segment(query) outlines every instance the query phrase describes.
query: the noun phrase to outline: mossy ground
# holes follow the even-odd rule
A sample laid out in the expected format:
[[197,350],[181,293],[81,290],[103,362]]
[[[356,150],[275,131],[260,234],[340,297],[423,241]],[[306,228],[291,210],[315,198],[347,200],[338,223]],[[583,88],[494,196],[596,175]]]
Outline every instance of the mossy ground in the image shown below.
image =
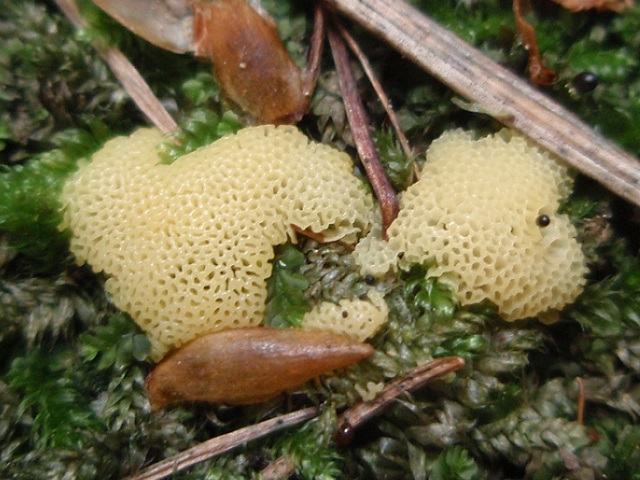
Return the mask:
[[[256,472],[283,453],[294,458],[297,478],[497,479],[502,478],[640,479],[640,228],[638,211],[580,176],[573,196],[564,207],[578,225],[590,264],[589,284],[584,294],[550,327],[536,321],[504,324],[489,304],[461,309],[446,286],[425,278],[422,265],[399,277],[377,282],[359,275],[345,246],[307,241],[280,249],[271,286],[270,320],[279,325],[295,322],[312,301],[363,295],[369,287],[383,291],[393,313],[389,327],[373,340],[377,351],[371,359],[268,404],[241,408],[198,405],[151,413],[143,384],[151,367],[147,340],[126,315],[115,310],[102,290],[102,278],[74,264],[59,225],[58,193],[67,175],[107,139],[147,123],[91,48],[95,38],[121,47],[180,121],[182,146],[189,150],[240,127],[239,118],[228,111],[207,64],[156,49],[130,34],[85,1],[80,3],[93,28],[77,34],[50,1],[6,0],[0,13],[0,397],[0,478],[120,478],[211,437],[304,405],[323,404],[323,415],[300,428],[256,442],[174,477],[195,479],[258,478]],[[533,2],[534,22],[545,59],[561,79],[546,91],[598,130],[634,154],[640,153],[640,10],[636,7],[621,15],[592,12],[570,14],[549,1]],[[453,93],[354,26],[396,107],[403,126],[419,154],[444,128],[463,127],[485,132],[498,126],[491,118],[460,109]],[[507,1],[414,0],[415,5],[522,76],[526,59]],[[337,412],[359,400],[357,390],[389,379],[416,365],[444,355],[460,355],[468,362],[463,370],[399,400],[388,411],[359,430],[352,445],[338,450],[332,442]],[[300,125],[311,136],[353,150],[329,55],[310,112]],[[307,3],[268,1],[262,4],[274,17],[286,44],[297,61],[303,62],[311,18]],[[410,166],[388,134],[388,126],[365,82],[362,86],[384,160],[396,185],[405,185]],[[576,422],[580,380],[587,394],[584,424]],[[165,152],[168,163],[183,152],[167,146]],[[597,74],[597,82],[581,83],[583,71]]]

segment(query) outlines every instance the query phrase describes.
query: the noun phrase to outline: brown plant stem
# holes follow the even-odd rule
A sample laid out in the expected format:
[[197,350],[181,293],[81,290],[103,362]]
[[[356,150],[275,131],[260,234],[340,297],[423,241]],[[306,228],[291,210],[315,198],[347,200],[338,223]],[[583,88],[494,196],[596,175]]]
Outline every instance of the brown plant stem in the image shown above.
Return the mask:
[[486,112],[492,112],[496,119],[520,131],[538,144],[562,158],[579,171],[601,183],[615,193],[640,207],[640,161],[594,131],[570,112],[512,73],[435,22],[413,7],[401,0],[324,0],[327,4],[369,30],[426,71],[464,97],[476,103]]
[[334,24],[339,33],[361,65],[380,101],[387,115],[405,156],[409,158],[413,157],[413,151],[407,139],[402,130],[397,116],[390,100],[379,81],[368,59],[356,41],[340,22],[335,21]]
[[314,5],[314,24],[312,34],[309,41],[310,46],[307,61],[307,67],[304,73],[305,77],[304,94],[310,101],[315,91],[316,87],[321,65],[321,61],[324,45],[327,27],[326,26],[326,13],[322,6],[320,1],[316,1]]
[[353,134],[359,156],[371,185],[380,205],[382,213],[382,229],[384,238],[389,226],[397,216],[399,208],[397,196],[389,180],[380,160],[371,132],[367,115],[358,90],[356,81],[352,71],[346,46],[335,26],[331,25],[328,30],[328,35],[349,124]]
[[578,424],[583,425],[584,423],[584,415],[585,409],[586,395],[584,381],[582,377],[576,377],[576,381],[578,386],[578,393],[577,412],[577,416],[576,420]]
[[353,430],[384,410],[387,406],[402,394],[420,388],[433,379],[456,371],[463,367],[465,363],[461,357],[443,357],[419,366],[390,382],[383,389],[373,400],[360,403],[346,410],[339,419],[339,429],[336,435],[336,444],[345,445],[350,441]]

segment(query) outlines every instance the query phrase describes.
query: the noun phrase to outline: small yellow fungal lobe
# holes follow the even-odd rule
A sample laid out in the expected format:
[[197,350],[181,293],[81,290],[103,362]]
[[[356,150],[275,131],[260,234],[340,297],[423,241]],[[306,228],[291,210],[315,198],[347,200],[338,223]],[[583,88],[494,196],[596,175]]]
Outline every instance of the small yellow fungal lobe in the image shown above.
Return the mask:
[[376,382],[368,381],[364,387],[358,384],[355,385],[355,389],[358,393],[364,402],[372,401],[383,391],[385,386],[384,382]]
[[370,275],[376,277],[381,277],[391,271],[394,271],[398,261],[398,252],[389,247],[389,243],[382,238],[382,216],[378,210],[372,220],[372,224],[368,235],[359,241],[352,254],[355,262],[360,268],[361,275]]
[[367,295],[368,299],[343,299],[338,304],[328,301],[318,304],[303,317],[301,327],[306,330],[314,330],[323,331],[345,336],[354,340],[363,341],[374,336],[388,320],[388,308],[382,295],[374,290],[370,290]]
[[294,127],[259,126],[245,129],[182,157],[170,165],[159,164],[157,146],[166,139],[157,131],[143,128],[130,136],[111,140],[65,185],[63,196],[65,207],[64,226],[72,230],[71,248],[79,263],[89,263],[96,272],[104,272],[108,277],[106,287],[117,307],[129,313],[147,333],[152,343],[154,359],[159,359],[169,350],[203,334],[229,327],[246,327],[261,324],[265,309],[266,281],[272,270],[273,246],[295,238],[292,226],[322,234],[328,240],[355,241],[358,234],[367,228],[374,201],[354,174],[352,161],[347,155],[327,146],[310,141]]
[[403,194],[399,216],[389,229],[389,249],[401,254],[400,266],[406,267],[413,263],[433,262],[436,266],[429,275],[455,277],[461,304],[471,304],[487,299],[495,303],[503,319],[512,321],[560,309],[574,300],[583,289],[585,271],[583,251],[576,239],[576,231],[566,215],[557,213],[560,199],[570,192],[571,180],[565,167],[552,157],[513,132],[504,130],[498,134],[475,140],[471,134],[460,131],[447,132],[430,147],[420,179]]

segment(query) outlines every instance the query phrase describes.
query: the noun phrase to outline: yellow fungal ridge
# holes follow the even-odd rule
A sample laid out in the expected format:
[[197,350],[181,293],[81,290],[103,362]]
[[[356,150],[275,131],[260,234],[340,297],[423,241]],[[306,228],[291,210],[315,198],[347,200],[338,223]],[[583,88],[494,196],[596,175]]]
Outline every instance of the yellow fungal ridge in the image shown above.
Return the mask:
[[374,336],[386,323],[388,316],[388,307],[382,295],[374,290],[370,290],[367,295],[368,299],[344,299],[337,303],[327,301],[320,303],[304,316],[301,327],[307,330],[315,330],[336,333],[350,338],[354,340],[363,341]]
[[107,274],[106,288],[117,307],[129,313],[147,333],[152,344],[154,358],[159,359],[167,352],[202,334],[227,328],[255,326],[263,321],[266,293],[265,281],[272,271],[273,246],[295,238],[293,227],[322,234],[327,241],[340,239],[352,243],[369,224],[374,201],[354,174],[352,161],[347,155],[327,146],[310,141],[294,127],[259,126],[244,129],[180,158],[171,165],[158,164],[157,146],[166,139],[155,129],[141,129],[130,136],[113,139],[66,183],[63,194],[65,209],[63,226],[72,229],[71,249],[80,264],[88,262],[95,271]]
[[[576,231],[566,215],[557,213],[560,200],[570,193],[572,182],[564,165],[509,129],[477,140],[469,133],[456,130],[445,134],[431,144],[420,179],[402,195],[400,215],[388,230],[389,244],[371,237],[356,247],[356,257],[364,273],[381,275],[398,264],[403,269],[414,263],[428,262],[436,266],[428,271],[430,276],[445,276],[454,281],[461,304],[472,304],[487,299],[496,304],[502,317],[508,321],[541,315],[548,319],[550,311],[559,310],[574,300],[582,290],[586,271],[584,255],[576,238]],[[546,227],[537,219],[546,215],[550,221]]]

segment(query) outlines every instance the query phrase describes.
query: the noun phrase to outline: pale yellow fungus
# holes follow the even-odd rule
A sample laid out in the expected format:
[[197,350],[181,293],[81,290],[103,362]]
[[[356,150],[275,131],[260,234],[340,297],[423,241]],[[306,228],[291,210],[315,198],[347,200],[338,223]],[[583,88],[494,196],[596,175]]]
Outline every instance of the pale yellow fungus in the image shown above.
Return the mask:
[[377,333],[386,322],[388,317],[388,308],[382,295],[374,290],[370,290],[367,295],[368,299],[343,299],[339,303],[327,302],[320,303],[304,316],[301,326],[307,330],[318,330],[346,336],[354,340],[364,341]]
[[107,275],[106,287],[117,307],[129,313],[147,333],[152,344],[154,358],[159,359],[168,351],[200,335],[230,327],[256,326],[263,321],[266,295],[265,281],[272,272],[273,246],[295,238],[294,227],[322,234],[326,241],[340,239],[352,243],[369,224],[374,200],[354,174],[352,161],[347,155],[327,146],[310,141],[294,127],[259,126],[245,129],[182,157],[170,165],[159,164],[158,145],[166,139],[155,129],[142,129],[130,136],[111,140],[66,183],[63,194],[65,209],[63,226],[71,229],[71,249],[79,263],[89,263],[95,272],[103,272]]
[[378,210],[373,218],[372,226],[368,235],[359,241],[354,250],[352,255],[356,264],[360,266],[360,270],[363,275],[371,275],[375,277],[379,277],[383,276],[389,272],[396,270],[398,259],[398,252],[389,247],[388,242],[382,239],[382,218]]
[[372,237],[357,247],[356,252],[364,273],[380,275],[397,264],[403,269],[414,263],[429,263],[435,266],[428,271],[430,276],[443,276],[453,281],[462,305],[477,303],[486,299],[496,304],[502,317],[509,321],[536,316],[551,319],[550,312],[561,309],[575,299],[583,289],[586,271],[584,255],[576,238],[576,231],[566,215],[558,213],[559,201],[569,194],[572,183],[566,167],[522,137],[508,130],[476,140],[471,134],[457,130],[446,133],[430,146],[420,180],[402,194],[400,214],[388,231],[389,243]]
[[375,382],[369,381],[363,386],[356,384],[354,388],[360,396],[363,401],[367,402],[372,401],[384,390],[385,384],[384,382]]

